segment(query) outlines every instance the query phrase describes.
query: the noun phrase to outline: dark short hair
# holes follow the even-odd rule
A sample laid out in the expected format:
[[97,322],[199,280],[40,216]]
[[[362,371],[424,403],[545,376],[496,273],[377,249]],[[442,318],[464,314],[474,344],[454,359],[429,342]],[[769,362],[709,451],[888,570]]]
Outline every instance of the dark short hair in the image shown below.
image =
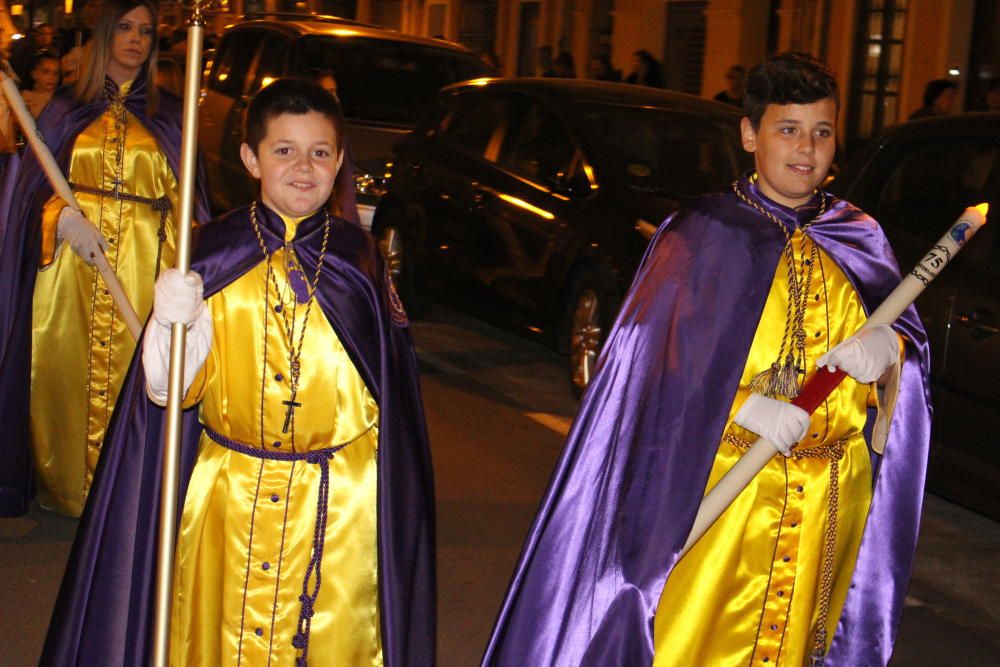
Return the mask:
[[244,137],[247,144],[257,154],[261,142],[266,134],[267,124],[272,118],[283,114],[302,115],[312,112],[317,112],[325,116],[333,123],[336,135],[337,151],[343,148],[344,119],[340,104],[336,98],[313,80],[296,77],[278,79],[258,92],[251,101],[248,107]]
[[59,55],[54,51],[48,50],[38,51],[32,59],[31,64],[31,70],[38,66],[39,63],[46,60],[53,60],[59,63],[60,59]]
[[923,98],[923,103],[925,107],[931,107],[940,95],[947,90],[952,89],[957,90],[958,86],[955,82],[947,79],[937,79],[929,82],[926,86]]
[[748,75],[743,103],[743,113],[750,121],[752,126],[757,129],[768,105],[809,104],[827,98],[833,98],[839,111],[839,88],[836,77],[828,65],[808,54],[796,52],[787,52],[766,58],[763,62],[753,68]]

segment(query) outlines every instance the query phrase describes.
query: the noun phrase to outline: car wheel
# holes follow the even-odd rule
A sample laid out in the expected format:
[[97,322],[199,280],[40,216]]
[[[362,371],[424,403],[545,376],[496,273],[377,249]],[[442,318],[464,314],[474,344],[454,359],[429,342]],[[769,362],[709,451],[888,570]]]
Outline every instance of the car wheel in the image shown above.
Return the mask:
[[574,280],[568,293],[565,338],[567,342],[569,355],[568,366],[570,385],[575,396],[580,397],[592,379],[600,352],[609,332],[620,299],[614,281],[605,274],[595,269],[579,274]]
[[405,235],[401,226],[390,218],[384,223],[378,224],[376,236],[380,250],[396,290],[406,309],[408,316],[412,318],[419,318],[425,313],[428,305],[426,300],[416,288],[414,255],[412,251],[412,245]]

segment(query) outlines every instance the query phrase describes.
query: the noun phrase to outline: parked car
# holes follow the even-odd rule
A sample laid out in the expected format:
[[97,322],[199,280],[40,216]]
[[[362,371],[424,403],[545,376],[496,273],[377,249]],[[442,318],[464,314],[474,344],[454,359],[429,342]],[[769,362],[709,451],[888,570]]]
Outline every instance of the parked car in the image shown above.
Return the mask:
[[[917,301],[918,310],[929,335],[934,416],[933,448],[927,484],[934,491],[1000,520],[1000,450],[994,428],[1000,421],[1000,235],[996,222],[986,225]],[[890,240],[902,270],[909,271],[968,206],[988,202],[994,219],[1000,210],[1000,113],[954,115],[904,123],[890,129],[847,166],[829,188],[866,210],[880,222]]]
[[654,230],[683,200],[727,187],[748,163],[739,144],[737,112],[728,106],[681,94],[630,85],[560,79],[483,79],[445,88],[414,130],[396,144],[389,188],[376,210],[373,228],[411,316],[420,314],[430,293],[499,323],[540,334],[569,355],[571,384],[578,393],[588,384],[599,350]]
[[199,136],[213,207],[221,211],[248,201],[257,190],[238,157],[248,102],[258,90],[280,76],[314,76],[321,71],[332,72],[347,122],[346,132],[355,170],[358,202],[363,224],[370,228],[371,216],[383,182],[392,143],[409,129],[443,86],[482,75],[485,66],[463,46],[442,40],[420,38],[335,17],[295,14],[252,15],[226,28],[214,55],[203,93],[199,117]]

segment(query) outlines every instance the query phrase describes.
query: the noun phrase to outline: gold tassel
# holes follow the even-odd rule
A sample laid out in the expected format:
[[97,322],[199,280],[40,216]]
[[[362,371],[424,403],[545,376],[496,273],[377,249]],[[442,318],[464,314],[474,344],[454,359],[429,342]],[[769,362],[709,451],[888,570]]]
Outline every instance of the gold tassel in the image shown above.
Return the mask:
[[774,386],[774,382],[773,378],[780,372],[780,365],[775,361],[769,368],[754,375],[751,379],[748,385],[750,392],[769,397],[774,397],[771,392]]
[[789,354],[786,358],[784,364],[772,363],[771,367],[754,375],[750,381],[748,387],[750,391],[767,397],[792,399],[798,396],[800,388],[798,374],[793,355]]

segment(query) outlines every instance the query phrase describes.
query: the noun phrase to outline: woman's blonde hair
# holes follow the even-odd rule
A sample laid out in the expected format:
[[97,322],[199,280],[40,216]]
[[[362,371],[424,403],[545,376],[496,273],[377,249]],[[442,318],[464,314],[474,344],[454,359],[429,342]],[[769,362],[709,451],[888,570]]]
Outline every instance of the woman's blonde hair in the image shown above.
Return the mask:
[[[91,103],[103,98],[105,94],[105,78],[111,58],[111,51],[116,29],[123,16],[136,8],[145,7],[150,13],[154,32],[150,49],[145,65],[145,81],[147,100],[147,114],[151,116],[155,113],[158,101],[158,93],[156,83],[156,66],[158,55],[158,41],[156,33],[157,17],[156,5],[150,0],[103,0],[96,14],[92,38],[87,46],[87,52],[84,56],[84,68],[74,88],[75,97],[82,103]],[[132,85],[139,85],[138,81]]]

